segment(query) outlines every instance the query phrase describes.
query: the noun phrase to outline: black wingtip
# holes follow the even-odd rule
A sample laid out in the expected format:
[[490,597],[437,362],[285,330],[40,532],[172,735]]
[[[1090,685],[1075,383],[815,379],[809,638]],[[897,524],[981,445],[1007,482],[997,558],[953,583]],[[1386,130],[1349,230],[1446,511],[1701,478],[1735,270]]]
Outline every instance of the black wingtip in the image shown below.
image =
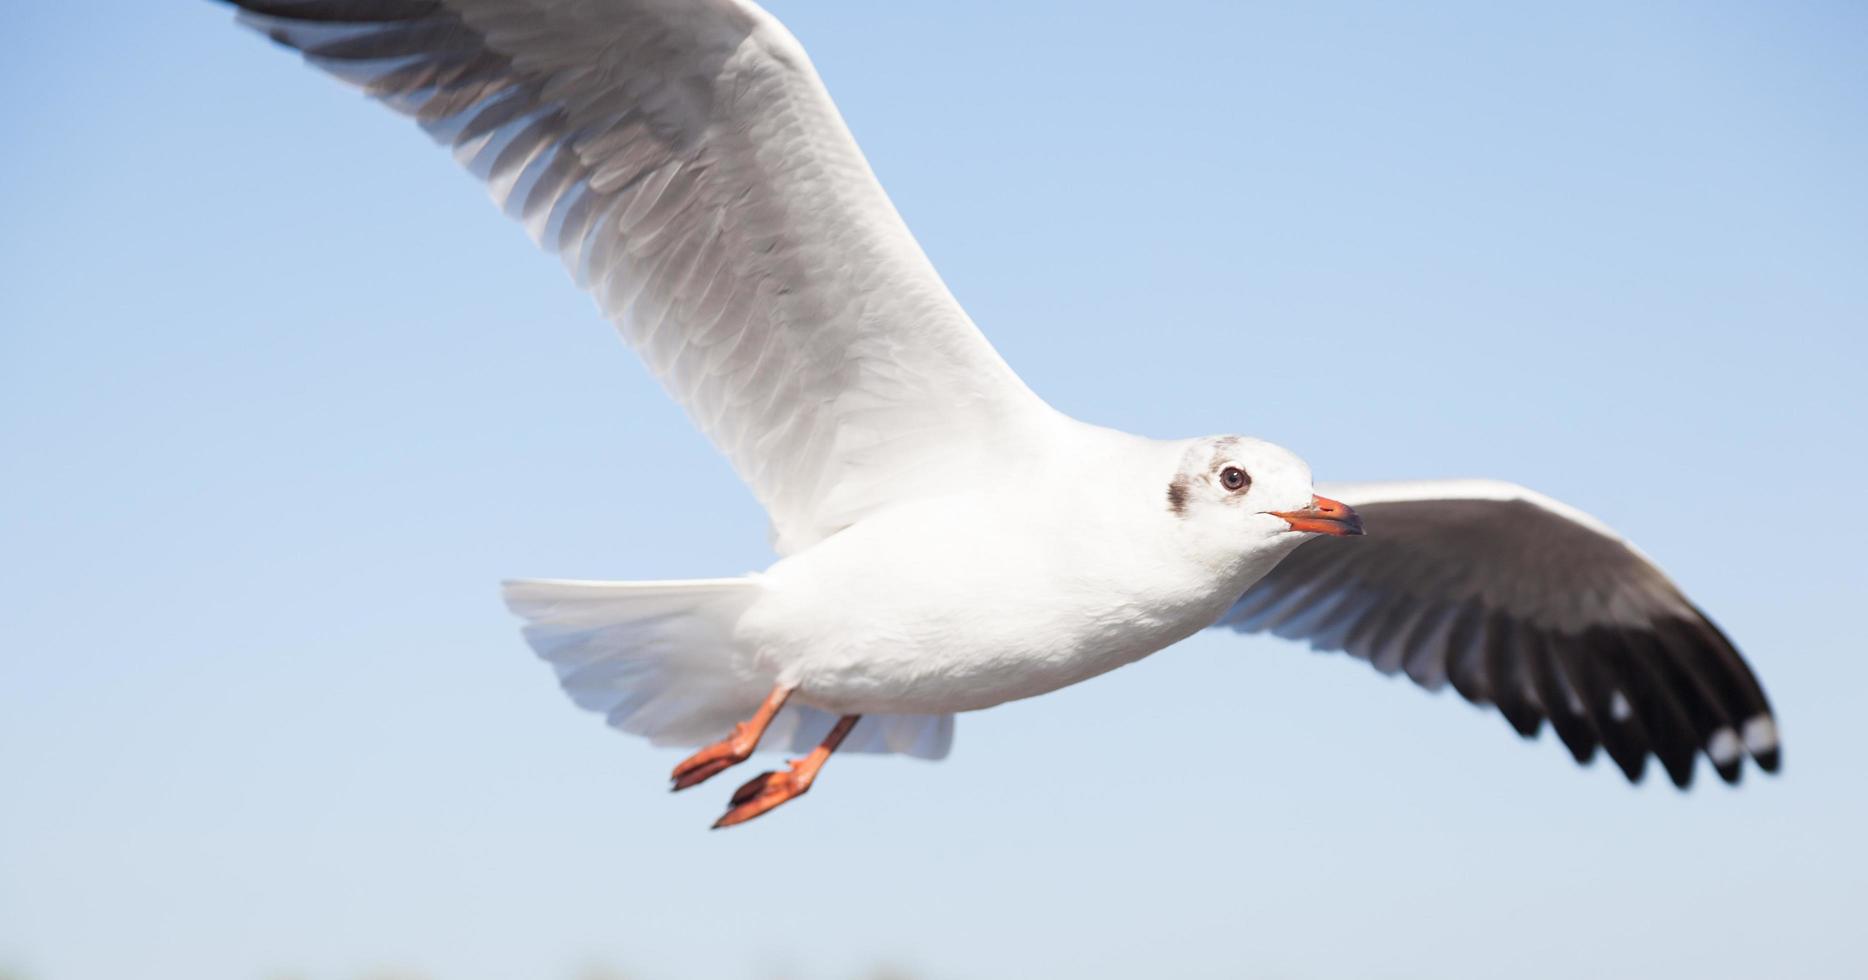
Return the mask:
[[1604,744],[1611,758],[1621,770],[1630,784],[1640,784],[1646,775],[1646,752],[1620,751],[1613,745]]
[[1673,785],[1681,791],[1689,790],[1694,779],[1695,760],[1693,755],[1689,754],[1683,759],[1671,753],[1668,755],[1659,757],[1663,767]]
[[1746,749],[1760,769],[1768,773],[1776,773],[1781,765],[1782,752],[1779,731],[1774,715],[1767,709],[1745,720],[1741,734]]
[[1498,708],[1507,721],[1520,737],[1527,740],[1536,738],[1541,729],[1543,719],[1528,705],[1516,702],[1499,702]]

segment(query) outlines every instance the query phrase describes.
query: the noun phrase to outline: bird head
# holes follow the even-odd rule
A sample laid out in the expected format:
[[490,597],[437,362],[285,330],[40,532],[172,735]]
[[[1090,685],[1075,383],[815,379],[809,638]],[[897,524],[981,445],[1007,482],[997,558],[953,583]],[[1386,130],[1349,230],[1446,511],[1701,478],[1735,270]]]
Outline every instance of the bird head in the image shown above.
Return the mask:
[[1276,559],[1314,535],[1361,535],[1361,521],[1350,506],[1315,494],[1309,467],[1293,453],[1269,442],[1240,436],[1217,436],[1188,441],[1177,470],[1165,489],[1167,507],[1201,543],[1200,548],[1235,558],[1262,554]]

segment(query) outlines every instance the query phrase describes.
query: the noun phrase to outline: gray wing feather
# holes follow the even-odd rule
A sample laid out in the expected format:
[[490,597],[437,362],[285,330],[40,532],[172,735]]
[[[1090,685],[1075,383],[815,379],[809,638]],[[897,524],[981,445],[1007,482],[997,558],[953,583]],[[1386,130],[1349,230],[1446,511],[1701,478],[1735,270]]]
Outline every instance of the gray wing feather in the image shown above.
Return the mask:
[[1449,684],[1470,702],[1496,706],[1517,732],[1532,738],[1547,721],[1580,763],[1602,749],[1632,782],[1642,778],[1648,756],[1656,758],[1677,786],[1689,785],[1697,754],[1704,752],[1725,781],[1737,782],[1745,752],[1765,771],[1775,771],[1782,760],[1774,717],[1757,678],[1727,637],[1644,555],[1590,517],[1522,488],[1485,480],[1321,488],[1357,508],[1367,532],[1361,537],[1319,537],[1304,543],[1242,597],[1218,625],[1306,640],[1317,648],[1347,652],[1390,674],[1402,672],[1428,690]]

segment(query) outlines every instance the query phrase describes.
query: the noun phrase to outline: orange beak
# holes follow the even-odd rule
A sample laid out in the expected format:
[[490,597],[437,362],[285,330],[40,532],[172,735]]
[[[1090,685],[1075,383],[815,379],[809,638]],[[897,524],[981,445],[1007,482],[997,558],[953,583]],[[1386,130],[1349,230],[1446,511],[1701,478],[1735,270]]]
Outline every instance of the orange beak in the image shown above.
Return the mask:
[[1272,512],[1272,516],[1284,519],[1293,530],[1337,536],[1360,535],[1364,533],[1360,518],[1352,508],[1345,504],[1329,498],[1313,495],[1310,506],[1301,510],[1285,512]]

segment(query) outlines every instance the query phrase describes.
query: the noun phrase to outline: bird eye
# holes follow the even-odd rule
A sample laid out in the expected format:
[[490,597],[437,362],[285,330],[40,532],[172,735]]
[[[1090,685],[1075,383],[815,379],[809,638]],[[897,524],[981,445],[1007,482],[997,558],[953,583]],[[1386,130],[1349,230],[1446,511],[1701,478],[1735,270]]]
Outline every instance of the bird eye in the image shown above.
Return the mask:
[[1248,474],[1243,470],[1234,466],[1228,466],[1221,471],[1220,480],[1224,488],[1233,492],[1240,492],[1249,487],[1251,480]]

